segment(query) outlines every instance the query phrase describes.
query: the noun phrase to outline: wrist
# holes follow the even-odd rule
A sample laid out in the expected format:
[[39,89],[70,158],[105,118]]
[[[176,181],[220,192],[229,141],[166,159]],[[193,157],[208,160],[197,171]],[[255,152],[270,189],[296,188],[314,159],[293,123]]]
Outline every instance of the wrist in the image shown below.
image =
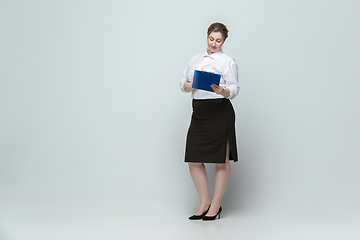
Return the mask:
[[230,95],[230,89],[224,88],[223,88],[221,92],[221,95],[225,97],[226,98],[228,98]]

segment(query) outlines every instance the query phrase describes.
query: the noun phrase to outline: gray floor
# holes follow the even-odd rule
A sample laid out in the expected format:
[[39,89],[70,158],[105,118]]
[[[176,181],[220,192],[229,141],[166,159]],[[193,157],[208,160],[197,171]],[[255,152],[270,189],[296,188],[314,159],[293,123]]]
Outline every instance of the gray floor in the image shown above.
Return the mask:
[[353,216],[343,216],[335,217],[300,215],[271,212],[232,210],[225,206],[221,219],[212,222],[192,221],[186,220],[191,211],[188,206],[175,201],[173,206],[168,205],[164,206],[144,203],[137,200],[124,202],[107,199],[43,199],[19,199],[11,201],[1,201],[0,230],[0,240],[81,240],[104,239],[108,240],[123,239],[231,239],[257,239],[261,240],[302,239],[330,240],[334,239],[351,240],[360,239],[359,220]]

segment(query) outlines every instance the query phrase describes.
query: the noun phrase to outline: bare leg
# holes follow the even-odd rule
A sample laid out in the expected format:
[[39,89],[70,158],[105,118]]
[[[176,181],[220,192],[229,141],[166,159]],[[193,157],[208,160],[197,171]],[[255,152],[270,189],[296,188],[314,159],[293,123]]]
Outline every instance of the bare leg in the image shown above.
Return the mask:
[[200,207],[195,215],[200,215],[207,210],[211,202],[210,199],[208,187],[208,179],[207,177],[205,165],[202,163],[192,163],[190,162],[188,163],[191,176],[199,196],[200,200]]
[[216,164],[215,181],[215,186],[213,200],[212,200],[210,209],[206,216],[212,216],[216,215],[220,207],[222,198],[224,194],[227,187],[230,175],[231,170],[230,168],[229,157],[230,149],[229,142],[227,142],[226,158],[226,162],[224,163]]

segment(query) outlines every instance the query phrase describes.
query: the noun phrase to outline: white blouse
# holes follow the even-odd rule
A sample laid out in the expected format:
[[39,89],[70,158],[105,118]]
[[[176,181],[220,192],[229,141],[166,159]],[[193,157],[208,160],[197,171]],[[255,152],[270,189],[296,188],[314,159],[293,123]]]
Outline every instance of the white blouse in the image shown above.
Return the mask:
[[[186,81],[190,81],[194,74],[194,71],[197,70],[206,71],[216,73],[222,75],[219,86],[230,89],[230,95],[227,99],[232,99],[237,96],[240,88],[238,81],[238,68],[236,63],[234,59],[228,56],[220,50],[208,56],[207,52],[204,54],[198,54],[193,57],[188,64],[188,65],[184,72],[180,83],[180,87],[183,92],[185,92],[183,86]],[[194,89],[192,92],[192,98],[197,99],[207,99],[224,98],[224,96],[209,91]]]

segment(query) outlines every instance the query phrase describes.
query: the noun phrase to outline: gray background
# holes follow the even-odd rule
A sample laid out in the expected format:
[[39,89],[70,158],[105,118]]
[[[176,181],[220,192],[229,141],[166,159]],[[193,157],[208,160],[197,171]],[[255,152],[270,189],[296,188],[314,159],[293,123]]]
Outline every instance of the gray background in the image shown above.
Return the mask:
[[[49,239],[143,239],[150,236],[156,239],[209,239],[221,237],[244,239],[359,239],[360,195],[359,191],[360,169],[359,157],[360,129],[359,93],[360,89],[360,2],[356,0],[248,1],[130,1],[48,1],[0,0],[0,240]],[[182,93],[178,86],[184,68],[193,55],[206,51],[206,28],[214,21],[224,22],[231,32],[222,50],[237,60],[239,70],[240,94],[232,101],[237,115],[236,124],[240,162],[232,164],[232,176],[223,200],[223,219],[211,223],[189,222],[186,218],[195,212],[198,206],[197,195],[183,158],[186,133],[191,113],[191,95]],[[214,167],[207,165],[212,188]]]

